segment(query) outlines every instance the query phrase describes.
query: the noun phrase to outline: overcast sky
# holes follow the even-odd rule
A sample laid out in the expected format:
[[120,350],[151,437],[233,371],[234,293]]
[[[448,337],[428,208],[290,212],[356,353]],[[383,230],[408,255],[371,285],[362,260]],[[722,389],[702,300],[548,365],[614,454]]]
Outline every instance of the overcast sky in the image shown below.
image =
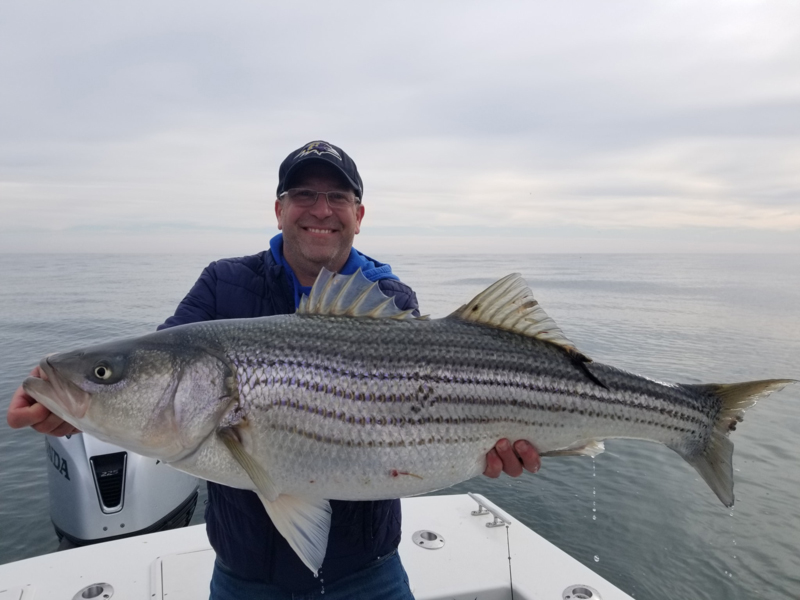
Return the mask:
[[365,183],[365,222],[355,245],[366,252],[800,252],[800,1],[555,1],[293,2],[42,2],[5,0],[0,6],[0,252],[212,251],[232,255],[259,251],[276,231],[273,206],[278,164],[292,149],[321,138],[344,148],[356,161]]

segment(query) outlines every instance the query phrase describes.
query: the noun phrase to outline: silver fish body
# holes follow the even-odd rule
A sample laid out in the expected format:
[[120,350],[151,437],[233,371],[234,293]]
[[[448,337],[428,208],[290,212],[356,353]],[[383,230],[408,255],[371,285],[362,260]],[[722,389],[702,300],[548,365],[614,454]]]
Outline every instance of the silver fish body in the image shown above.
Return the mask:
[[[719,399],[692,386],[666,385],[593,362],[585,366],[605,387],[598,385],[561,348],[540,340],[454,319],[416,322],[294,315],[263,319],[217,322],[192,327],[192,336],[208,336],[207,344],[225,348],[237,385],[238,403],[225,424],[239,429],[248,452],[264,465],[282,492],[298,495],[318,495],[329,499],[364,500],[407,496],[446,487],[482,473],[486,454],[500,438],[533,440],[541,454],[584,447],[592,441],[620,437],[659,441],[688,456],[704,451],[722,404]],[[223,474],[237,474],[235,479],[224,478],[213,460],[208,470],[195,454],[191,466],[185,461],[174,464],[218,482],[247,487],[251,485],[232,462]]]
[[484,470],[486,454],[500,438],[531,440],[542,455],[599,454],[604,438],[632,438],[664,443],[693,465],[725,505],[732,505],[732,445],[727,436],[757,398],[784,386],[792,380],[700,385],[665,384],[595,363],[579,352],[544,312],[519,276],[505,277],[444,320],[415,319],[399,310],[359,273],[348,278],[323,272],[296,314],[255,319],[224,320],[185,325],[134,339],[48,357],[41,362],[43,377],[26,379],[25,389],[54,412],[84,431],[142,454],[157,457],[182,470],[219,483],[257,491],[275,525],[310,568],[317,571],[324,557],[330,514],[328,499],[365,500],[405,497],[443,488],[476,476]]

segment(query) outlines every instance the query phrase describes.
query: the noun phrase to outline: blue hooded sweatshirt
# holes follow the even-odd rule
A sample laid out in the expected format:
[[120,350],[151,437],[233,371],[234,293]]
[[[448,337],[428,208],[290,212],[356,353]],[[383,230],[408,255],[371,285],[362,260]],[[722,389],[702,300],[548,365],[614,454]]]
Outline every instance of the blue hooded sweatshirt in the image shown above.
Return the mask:
[[[338,272],[345,275],[353,274],[360,268],[364,276],[370,281],[389,280],[399,281],[398,277],[392,273],[390,265],[376,261],[351,247],[350,254],[345,264]],[[311,286],[302,286],[297,279],[291,267],[285,259],[283,253],[283,234],[279,233],[270,240],[270,250],[274,259],[283,266],[293,286],[295,301],[295,309],[298,305],[303,294],[310,295]]]

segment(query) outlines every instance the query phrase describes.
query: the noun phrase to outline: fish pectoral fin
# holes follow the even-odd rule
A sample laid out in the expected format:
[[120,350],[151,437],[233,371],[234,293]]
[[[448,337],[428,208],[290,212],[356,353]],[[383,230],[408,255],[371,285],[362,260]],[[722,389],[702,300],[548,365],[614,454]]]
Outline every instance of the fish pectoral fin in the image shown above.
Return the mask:
[[279,490],[263,467],[245,450],[235,429],[231,427],[218,429],[217,435],[223,442],[233,457],[249,476],[259,493],[267,500],[272,502],[277,500],[280,494]]
[[540,456],[544,457],[567,456],[576,456],[578,455],[595,457],[604,452],[605,449],[603,441],[593,440],[586,444],[578,447],[540,453]]
[[331,508],[328,500],[320,499],[312,499],[283,494],[274,501],[269,501],[259,494],[268,515],[276,528],[307,567],[316,575],[320,569],[326,553],[331,521]]

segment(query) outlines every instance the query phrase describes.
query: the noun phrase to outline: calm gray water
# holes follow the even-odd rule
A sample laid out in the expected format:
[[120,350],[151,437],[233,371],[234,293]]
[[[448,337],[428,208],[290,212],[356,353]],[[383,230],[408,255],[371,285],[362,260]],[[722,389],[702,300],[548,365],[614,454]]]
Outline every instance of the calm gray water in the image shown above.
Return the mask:
[[[606,443],[607,451],[597,458],[547,458],[540,473],[515,480],[478,478],[445,492],[479,491],[505,507],[510,513],[635,597],[645,599],[800,598],[800,466],[795,435],[800,429],[800,386],[792,386],[753,407],[734,436],[736,509],[725,509],[692,469],[670,450],[654,444],[619,440]],[[781,377],[800,378],[800,256],[576,255],[533,255],[529,256],[382,257],[417,291],[423,310],[436,318],[447,314],[499,277],[515,270],[524,274],[542,305],[583,352],[593,359],[659,379],[688,382],[719,382]],[[212,257],[136,255],[0,255],[0,410],[4,414],[13,392],[42,355],[112,338],[147,333],[168,316]],[[44,441],[35,431],[10,431],[3,418],[0,423],[0,564],[52,551],[58,544],[49,522]]]

